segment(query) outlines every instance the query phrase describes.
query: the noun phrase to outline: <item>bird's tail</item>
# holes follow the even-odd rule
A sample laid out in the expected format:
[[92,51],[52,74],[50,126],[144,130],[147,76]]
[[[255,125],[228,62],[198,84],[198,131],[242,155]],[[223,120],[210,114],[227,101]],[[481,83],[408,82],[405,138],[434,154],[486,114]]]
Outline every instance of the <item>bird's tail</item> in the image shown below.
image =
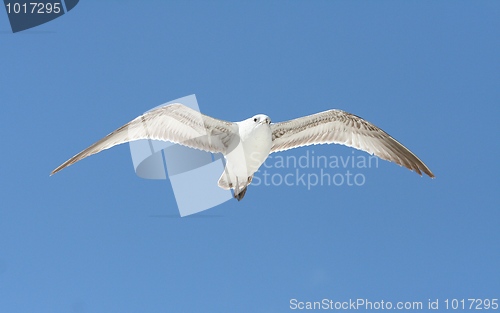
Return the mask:
[[227,190],[232,189],[234,190],[234,197],[239,201],[243,198],[246,192],[247,186],[252,182],[253,175],[247,178],[239,178],[233,175],[231,175],[226,167],[220,178],[218,182],[218,186],[223,189]]
[[224,171],[220,177],[218,182],[218,186],[223,189],[228,190],[232,188],[230,186],[228,180],[229,177],[226,178],[226,171]]

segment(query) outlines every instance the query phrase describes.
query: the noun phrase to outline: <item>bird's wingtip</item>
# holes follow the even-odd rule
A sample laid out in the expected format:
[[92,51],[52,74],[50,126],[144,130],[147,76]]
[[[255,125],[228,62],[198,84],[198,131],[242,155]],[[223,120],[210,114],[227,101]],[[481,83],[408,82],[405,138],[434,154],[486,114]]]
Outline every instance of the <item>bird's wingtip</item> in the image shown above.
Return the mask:
[[429,169],[427,167],[427,171],[426,169],[425,174],[426,174],[432,179],[436,178],[435,177],[434,173]]
[[60,168],[57,168],[52,171],[51,172],[49,175],[49,177],[52,176],[61,170]]

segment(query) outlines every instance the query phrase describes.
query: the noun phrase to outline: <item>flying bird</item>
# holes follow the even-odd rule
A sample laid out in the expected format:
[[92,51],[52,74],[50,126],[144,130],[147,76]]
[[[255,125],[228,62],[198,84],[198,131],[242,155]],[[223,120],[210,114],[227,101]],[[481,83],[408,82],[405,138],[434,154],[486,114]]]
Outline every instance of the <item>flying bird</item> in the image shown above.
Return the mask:
[[233,189],[235,198],[239,201],[243,198],[254,174],[271,153],[309,145],[335,143],[358,149],[403,166],[420,174],[425,173],[431,178],[435,177],[429,168],[412,152],[380,128],[357,116],[341,110],[334,109],[284,122],[272,123],[268,116],[260,114],[239,122],[230,122],[210,117],[179,103],[175,103],[151,110],[129,122],[74,156],[53,170],[51,175],[87,157],[120,144],[142,139],[168,141],[189,147],[214,153],[222,153],[226,160],[226,165],[217,185],[224,189]]

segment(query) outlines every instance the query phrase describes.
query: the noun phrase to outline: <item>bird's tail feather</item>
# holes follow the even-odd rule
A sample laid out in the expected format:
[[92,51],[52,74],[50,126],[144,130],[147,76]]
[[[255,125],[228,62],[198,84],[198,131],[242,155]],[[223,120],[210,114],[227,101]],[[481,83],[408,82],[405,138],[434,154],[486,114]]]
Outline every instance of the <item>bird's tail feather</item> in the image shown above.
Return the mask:
[[235,193],[234,196],[239,202],[243,198],[246,192],[247,186],[252,182],[253,175],[247,178],[237,179],[235,178],[237,177],[232,175],[231,176],[226,166],[218,182],[219,187],[226,190],[233,189]]
[[219,187],[226,190],[231,189],[230,183],[230,179],[229,174],[227,170],[227,168],[225,168],[219,179],[218,184]]

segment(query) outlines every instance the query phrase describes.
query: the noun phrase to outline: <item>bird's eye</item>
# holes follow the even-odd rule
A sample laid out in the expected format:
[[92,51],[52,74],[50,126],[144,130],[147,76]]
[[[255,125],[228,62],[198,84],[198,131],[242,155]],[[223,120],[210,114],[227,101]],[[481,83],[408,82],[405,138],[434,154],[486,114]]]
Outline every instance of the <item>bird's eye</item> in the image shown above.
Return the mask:
[[257,118],[254,118],[254,122],[257,122]]

